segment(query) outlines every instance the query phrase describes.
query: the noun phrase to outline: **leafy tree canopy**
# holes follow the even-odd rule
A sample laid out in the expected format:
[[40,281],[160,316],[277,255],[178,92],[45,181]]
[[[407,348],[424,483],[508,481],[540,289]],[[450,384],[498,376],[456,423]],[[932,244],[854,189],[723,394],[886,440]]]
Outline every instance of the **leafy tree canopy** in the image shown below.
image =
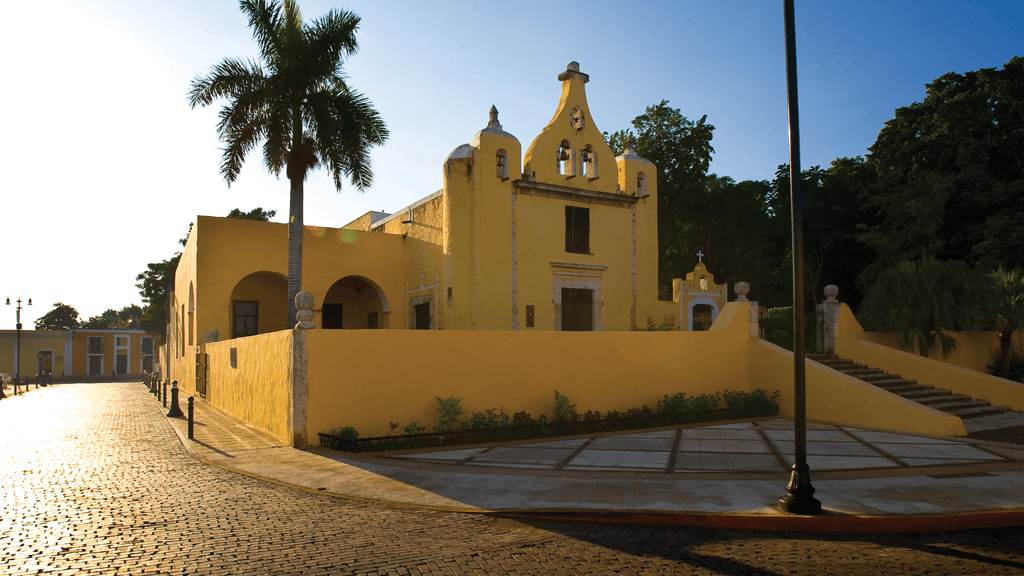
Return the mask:
[[261,207],[257,207],[248,212],[244,212],[237,208],[228,213],[227,217],[231,218],[251,220],[268,222],[277,214],[277,210],[264,211]]
[[41,317],[35,320],[35,330],[67,330],[79,327],[79,312],[73,307],[59,302],[54,304],[51,310]]
[[143,316],[143,309],[137,305],[133,304],[120,310],[108,309],[99,315],[91,317],[83,323],[81,327],[87,329],[138,329]]
[[858,318],[867,329],[900,332],[899,345],[905,349],[912,351],[916,342],[920,354],[927,357],[929,348],[937,342],[944,358],[956,349],[959,342],[947,332],[976,328],[982,319],[988,288],[983,278],[964,263],[959,261],[943,262],[930,257],[925,257],[916,261],[904,261],[884,270],[866,293]]
[[609,144],[617,155],[625,151],[627,138],[633,136],[635,153],[654,163],[657,168],[659,253],[659,282],[663,289],[670,288],[672,280],[692,270],[696,257],[691,245],[680,242],[688,225],[694,223],[693,212],[706,201],[708,190],[708,171],[713,150],[711,143],[714,126],[708,124],[706,115],[695,121],[688,120],[678,109],[670,108],[667,100],[662,100],[659,104],[648,106],[645,113],[632,120],[633,129],[617,131],[608,137]]
[[870,150],[869,161],[878,178],[870,188],[867,207],[872,211],[859,238],[878,255],[877,260],[866,268],[860,279],[863,286],[869,284],[886,268],[901,260],[929,256],[943,260],[959,260],[994,268],[1024,266],[1024,226],[1024,177],[1024,58],[1014,57],[1000,70],[989,68],[963,74],[949,73],[928,84],[925,101],[897,109],[894,119],[888,121]]

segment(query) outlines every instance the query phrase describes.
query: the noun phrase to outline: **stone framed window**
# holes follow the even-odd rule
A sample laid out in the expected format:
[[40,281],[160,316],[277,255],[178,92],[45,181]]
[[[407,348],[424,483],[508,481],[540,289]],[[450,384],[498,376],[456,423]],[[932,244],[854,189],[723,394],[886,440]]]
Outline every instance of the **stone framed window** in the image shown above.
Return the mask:
[[565,250],[567,253],[590,254],[589,235],[590,237],[590,210],[586,208],[566,205],[565,210]]
[[410,305],[409,328],[417,330],[434,330],[436,325],[434,316],[433,295],[428,294],[415,297],[410,299]]

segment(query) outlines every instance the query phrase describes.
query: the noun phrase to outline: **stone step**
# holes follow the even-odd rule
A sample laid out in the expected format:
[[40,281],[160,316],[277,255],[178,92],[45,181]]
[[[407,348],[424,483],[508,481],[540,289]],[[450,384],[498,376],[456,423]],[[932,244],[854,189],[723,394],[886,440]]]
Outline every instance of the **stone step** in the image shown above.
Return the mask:
[[987,405],[989,406],[951,410],[945,410],[945,411],[962,419],[967,419],[1006,413],[1012,410],[1008,407]]
[[990,406],[989,402],[982,400],[975,400],[968,397],[967,399],[961,399],[944,402],[937,402],[926,404],[931,408],[947,412],[951,412],[963,409],[978,408],[982,408]]
[[851,368],[838,370],[848,375],[858,378],[869,378],[873,376],[885,376],[886,374],[883,370],[868,368]]
[[890,374],[883,372],[875,374],[870,374],[862,376],[859,378],[865,381],[871,383],[890,381],[897,380],[903,380],[899,374]]
[[899,389],[911,388],[912,387],[924,386],[928,388],[934,388],[934,386],[918,383],[914,380],[900,379],[895,379],[888,381],[879,381],[870,383],[877,387],[894,392]]
[[[935,389],[940,390],[945,394],[936,394],[932,396],[915,398],[914,401],[932,407],[939,405],[947,406],[948,405],[962,403],[966,405],[989,405],[989,403],[981,400],[975,400],[968,395],[958,394],[953,394],[951,391],[942,389]],[[974,404],[982,401],[983,404]]]
[[897,393],[902,397],[923,403],[927,400],[932,399],[945,398],[949,398],[954,395],[951,391],[924,385],[918,385],[920,389],[915,389],[905,390]]

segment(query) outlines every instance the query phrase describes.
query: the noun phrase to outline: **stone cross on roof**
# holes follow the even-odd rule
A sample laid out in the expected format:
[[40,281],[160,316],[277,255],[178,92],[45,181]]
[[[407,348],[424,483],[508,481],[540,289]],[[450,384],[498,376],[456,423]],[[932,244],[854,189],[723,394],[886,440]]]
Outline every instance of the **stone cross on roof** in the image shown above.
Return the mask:
[[700,251],[698,251],[697,255],[699,259],[699,263],[702,263],[702,258],[704,254]]

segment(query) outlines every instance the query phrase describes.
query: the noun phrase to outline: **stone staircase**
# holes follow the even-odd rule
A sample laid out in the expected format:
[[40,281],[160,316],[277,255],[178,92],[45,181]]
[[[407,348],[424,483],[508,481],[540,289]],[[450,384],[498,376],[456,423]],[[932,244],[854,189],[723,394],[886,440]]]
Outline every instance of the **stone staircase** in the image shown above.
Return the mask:
[[1009,407],[993,406],[985,400],[978,400],[964,394],[955,394],[950,390],[939,388],[895,375],[841,358],[833,354],[807,354],[806,358],[818,362],[838,371],[923,405],[966,419],[1005,413],[1011,411]]

